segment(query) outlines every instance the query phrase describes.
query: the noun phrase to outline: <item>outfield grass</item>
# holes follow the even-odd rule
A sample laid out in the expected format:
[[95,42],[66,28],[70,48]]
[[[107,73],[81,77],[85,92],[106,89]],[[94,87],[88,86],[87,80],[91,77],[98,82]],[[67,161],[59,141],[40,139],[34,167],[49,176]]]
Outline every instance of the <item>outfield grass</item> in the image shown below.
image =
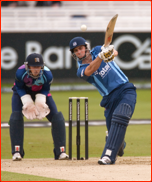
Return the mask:
[[[48,128],[24,128],[24,142],[25,158],[54,158],[53,149],[53,142],[51,134],[51,128],[47,127]],[[125,140],[127,143],[124,156],[151,156],[151,125],[129,125],[127,129]],[[98,106],[102,98],[97,91],[63,91],[61,92],[51,92],[59,111],[62,111],[64,115],[66,121],[68,121],[68,97],[75,96],[82,96],[89,97],[89,120],[104,120],[104,114],[103,116],[104,109]],[[89,126],[89,157],[100,157],[102,153],[105,143],[105,136],[106,126]],[[133,115],[132,119],[151,119],[151,90],[137,90],[137,103],[135,111]],[[28,175],[6,172],[1,171],[1,180],[4,181],[60,181],[57,179],[47,178],[38,176]],[[1,128],[1,159],[11,159],[11,146],[9,132],[9,128]],[[1,93],[1,122],[8,122],[11,112],[11,98],[12,94],[8,93]],[[84,128],[85,127],[81,126],[81,157],[85,157],[84,154]],[[76,157],[76,127],[73,127],[73,157]],[[68,127],[66,127],[66,148],[68,154]],[[76,117],[75,110],[76,110],[75,103],[73,103],[73,110],[74,112],[73,117],[73,121]],[[84,109],[84,105],[81,105],[81,119],[84,119],[83,113]],[[30,120],[25,119],[26,122]],[[43,120],[46,121],[46,119]]]
[[[49,127],[45,128],[25,128],[24,131],[24,140],[25,158],[52,158],[54,157],[53,150],[53,142],[51,134],[51,129],[52,128]],[[150,156],[151,154],[151,125],[129,125],[127,129],[126,136],[127,147],[126,147],[124,156]],[[104,147],[105,143],[105,136],[106,126],[89,126],[89,157],[100,157]],[[3,128],[5,129],[1,129],[1,158],[4,159],[10,159],[12,158],[11,153],[11,145],[10,141],[9,130],[8,128]],[[85,150],[84,139],[84,126],[81,126],[80,131],[81,129],[80,137],[81,135],[81,157],[84,157]],[[76,127],[73,127],[73,157],[76,157]],[[68,152],[68,127],[66,127],[66,142],[67,154]]]
[[[98,92],[99,91],[63,91],[57,92],[53,91],[52,93],[51,91],[54,100],[55,100],[58,110],[62,112],[64,116],[66,121],[68,121],[68,98],[73,96],[84,97],[88,97],[89,99],[89,120],[104,120],[104,108],[100,107],[99,104],[101,102],[102,98]],[[133,113],[132,119],[151,119],[151,90],[137,90],[137,102],[134,114]],[[4,122],[8,122],[11,112],[11,98],[12,94],[10,93],[2,93],[1,96],[1,121]],[[81,119],[84,120],[84,103],[82,99],[80,107],[81,111]],[[76,116],[75,112],[76,110],[76,104],[73,100],[73,120],[75,120]],[[25,121],[29,121],[26,119],[25,117]],[[48,121],[45,118],[44,121]]]
[[23,174],[15,173],[11,172],[1,171],[1,180],[4,181],[66,181],[68,180],[57,179],[44,177],[32,175]]

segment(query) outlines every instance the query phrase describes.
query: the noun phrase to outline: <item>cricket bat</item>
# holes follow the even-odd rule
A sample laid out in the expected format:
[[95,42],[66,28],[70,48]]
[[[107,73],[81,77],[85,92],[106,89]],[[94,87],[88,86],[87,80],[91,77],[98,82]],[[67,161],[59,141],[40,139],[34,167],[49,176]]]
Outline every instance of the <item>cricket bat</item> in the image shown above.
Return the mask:
[[114,33],[114,29],[118,15],[117,13],[110,21],[108,25],[106,30],[105,35],[104,47],[105,47],[109,46],[112,41],[113,33]]

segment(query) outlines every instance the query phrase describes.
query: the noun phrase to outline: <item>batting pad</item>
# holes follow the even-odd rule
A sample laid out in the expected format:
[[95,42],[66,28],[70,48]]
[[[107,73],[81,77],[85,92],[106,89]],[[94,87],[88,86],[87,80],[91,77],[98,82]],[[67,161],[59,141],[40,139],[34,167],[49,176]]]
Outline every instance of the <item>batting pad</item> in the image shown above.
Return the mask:
[[58,159],[61,152],[61,151],[61,146],[63,148],[64,146],[64,151],[62,151],[63,152],[65,152],[66,140],[65,125],[65,121],[63,116],[61,112],[59,112],[54,115],[53,116],[51,121],[52,125],[52,134],[54,142],[54,147],[55,147],[54,149],[55,159]]
[[16,111],[12,113],[10,119],[10,134],[11,142],[12,154],[16,153],[14,152],[19,152],[23,158],[24,154],[23,149],[23,145],[24,129],[24,124],[22,112],[18,112]]
[[102,158],[104,156],[108,156],[111,160],[114,163],[116,159],[117,154],[124,140],[125,135],[127,126],[128,126],[129,120],[131,116],[131,107],[127,104],[123,103],[119,105],[118,106],[114,112],[112,118],[112,122],[111,126],[107,140],[103,153],[101,157]]

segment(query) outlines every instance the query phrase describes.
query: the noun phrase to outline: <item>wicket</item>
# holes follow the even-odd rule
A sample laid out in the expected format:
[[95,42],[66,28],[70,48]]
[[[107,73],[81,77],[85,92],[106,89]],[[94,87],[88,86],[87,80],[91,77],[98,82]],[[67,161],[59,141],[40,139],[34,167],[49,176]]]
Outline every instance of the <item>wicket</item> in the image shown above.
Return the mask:
[[88,159],[88,97],[69,97],[69,159],[72,159],[72,101],[73,99],[77,100],[77,134],[76,138],[77,152],[77,160],[80,160],[80,101],[82,98],[85,102],[85,159]]

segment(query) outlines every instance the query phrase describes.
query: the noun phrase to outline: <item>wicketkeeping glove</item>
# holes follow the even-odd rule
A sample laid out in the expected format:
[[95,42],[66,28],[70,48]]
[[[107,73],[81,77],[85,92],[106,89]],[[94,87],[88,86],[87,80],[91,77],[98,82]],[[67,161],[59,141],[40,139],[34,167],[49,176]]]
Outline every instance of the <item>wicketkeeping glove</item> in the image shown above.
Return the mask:
[[22,95],[21,100],[23,104],[22,111],[23,114],[26,118],[32,120],[37,118],[35,117],[39,114],[37,108],[36,108],[32,99],[30,95],[28,94],[27,94],[23,96]]
[[102,51],[98,54],[99,58],[103,60],[105,61],[103,62],[107,62],[105,63],[112,61],[114,58],[114,47],[115,46],[111,45],[105,48],[103,44],[103,46],[101,48]]
[[39,115],[37,115],[38,120],[39,119],[42,119],[47,116],[50,112],[50,110],[47,104],[46,103],[46,96],[43,94],[36,94],[35,105],[39,113]]

